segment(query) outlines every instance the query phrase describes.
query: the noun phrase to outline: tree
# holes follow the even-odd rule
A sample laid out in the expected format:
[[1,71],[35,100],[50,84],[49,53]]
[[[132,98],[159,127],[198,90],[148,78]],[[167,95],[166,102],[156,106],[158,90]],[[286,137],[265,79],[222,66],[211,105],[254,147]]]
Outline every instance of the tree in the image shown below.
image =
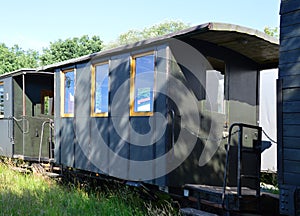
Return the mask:
[[117,39],[116,41],[112,42],[105,46],[105,49],[111,48],[136,42],[138,41],[156,37],[178,31],[189,27],[189,24],[186,24],[180,21],[167,21],[148,27],[147,27],[142,30],[130,30],[125,33],[121,34]]
[[265,27],[264,30],[265,33],[271,36],[276,37],[278,38],[279,36],[279,32],[278,27],[273,28],[267,27]]
[[11,48],[7,47],[4,43],[0,43],[0,74],[13,71],[22,68],[34,68],[38,66],[38,59],[39,55],[37,51],[31,50],[23,51],[25,50],[21,49],[18,45],[15,45]]
[[75,37],[64,40],[59,39],[59,40],[54,42],[50,42],[50,44],[49,48],[44,48],[43,50],[43,54],[40,56],[41,64],[44,65],[50,64],[70,59],[97,52],[101,51],[103,46],[102,41],[99,36],[94,36],[90,38],[86,35],[85,35],[80,38]]

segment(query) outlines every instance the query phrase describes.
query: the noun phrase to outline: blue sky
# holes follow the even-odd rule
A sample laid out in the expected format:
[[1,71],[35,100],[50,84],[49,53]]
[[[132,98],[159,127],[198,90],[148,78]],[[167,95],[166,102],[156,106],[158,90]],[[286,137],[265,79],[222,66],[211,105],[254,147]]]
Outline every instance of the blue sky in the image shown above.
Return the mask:
[[265,26],[275,27],[279,27],[279,12],[280,0],[210,0],[206,1],[202,0],[136,0],[129,1],[113,0],[87,0],[83,1],[73,0],[27,0],[25,1],[13,0],[6,1],[0,0],[0,42],[5,43],[8,47],[17,44],[24,49],[33,49],[40,50],[44,47],[48,46],[51,41],[73,37],[79,37],[86,34],[91,35],[99,35],[104,42],[109,42],[115,40],[120,34],[132,29],[142,29],[166,20],[177,20],[194,25],[202,24],[210,21],[230,23],[245,26],[263,31]]

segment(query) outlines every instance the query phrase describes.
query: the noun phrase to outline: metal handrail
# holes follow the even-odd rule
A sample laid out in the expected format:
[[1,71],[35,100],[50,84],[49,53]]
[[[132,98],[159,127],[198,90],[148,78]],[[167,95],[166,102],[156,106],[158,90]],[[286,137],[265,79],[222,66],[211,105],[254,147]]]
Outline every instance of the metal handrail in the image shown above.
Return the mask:
[[23,133],[25,134],[29,133],[29,120],[25,117],[27,116],[23,116],[19,119],[13,116],[11,116],[7,118],[14,120],[15,122],[19,122],[23,121],[27,123],[23,125],[26,125],[26,129],[25,131],[23,127]]
[[8,120],[8,137],[11,138],[10,133],[10,121],[12,121],[12,120],[16,122],[26,121],[26,128],[25,126],[26,130],[24,131],[23,129],[23,133],[25,134],[29,133],[29,121],[25,116],[21,116],[23,117],[19,119],[13,116],[8,116],[10,117],[4,117],[0,118],[0,120]]
[[53,148],[53,141],[52,139],[54,127],[54,122],[51,118],[50,120],[49,129],[49,133],[50,137],[49,140],[49,144],[50,154],[49,152],[50,159],[54,158],[54,153],[51,151],[55,150]]
[[[41,162],[42,147],[43,138],[44,130],[45,125],[48,124],[50,125],[51,123],[51,120],[47,120],[49,121],[45,121],[42,123],[41,136],[39,148],[39,156],[38,161]],[[52,126],[48,126],[50,127]]]
[[[229,131],[228,143],[226,149],[226,157],[223,183],[222,198],[222,206],[225,210],[225,197],[227,182],[227,172],[229,161],[229,154],[231,139],[232,135],[232,131],[234,127],[239,127],[238,148],[238,158],[237,177],[237,191],[238,197],[239,199],[242,195],[241,184],[241,174],[242,158],[241,158],[243,143],[243,135],[242,137],[243,132],[243,128],[257,129],[258,133],[258,141],[261,142],[262,128],[259,126],[242,123],[234,123],[230,126]],[[256,191],[256,196],[259,197],[260,193],[258,189]],[[258,188],[259,186],[259,181],[258,183]]]

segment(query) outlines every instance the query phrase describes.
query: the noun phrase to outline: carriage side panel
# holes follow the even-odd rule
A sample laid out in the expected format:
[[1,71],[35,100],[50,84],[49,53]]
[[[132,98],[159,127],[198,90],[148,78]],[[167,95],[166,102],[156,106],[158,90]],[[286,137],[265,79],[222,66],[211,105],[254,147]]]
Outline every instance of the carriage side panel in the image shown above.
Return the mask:
[[13,133],[12,128],[13,130],[12,120],[6,119],[13,115],[12,114],[13,106],[12,101],[13,103],[12,84],[12,79],[10,76],[9,78],[5,78],[0,80],[0,85],[2,85],[3,92],[1,92],[1,99],[3,111],[5,113],[1,113],[0,120],[0,138],[1,136],[0,145],[0,155],[3,156],[11,157],[13,153],[13,147],[11,141],[12,141]]

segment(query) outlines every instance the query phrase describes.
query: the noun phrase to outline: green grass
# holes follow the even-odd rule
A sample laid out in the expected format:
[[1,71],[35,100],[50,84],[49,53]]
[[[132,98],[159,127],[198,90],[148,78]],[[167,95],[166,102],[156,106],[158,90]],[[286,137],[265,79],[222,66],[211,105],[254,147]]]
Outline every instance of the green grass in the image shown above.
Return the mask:
[[172,215],[177,213],[168,202],[160,207],[155,206],[149,201],[142,200],[137,193],[124,186],[121,188],[113,191],[98,189],[89,190],[89,192],[80,185],[76,186],[63,185],[53,180],[40,176],[31,174],[22,174],[13,170],[8,166],[0,163],[0,215],[75,215],[138,215]]

